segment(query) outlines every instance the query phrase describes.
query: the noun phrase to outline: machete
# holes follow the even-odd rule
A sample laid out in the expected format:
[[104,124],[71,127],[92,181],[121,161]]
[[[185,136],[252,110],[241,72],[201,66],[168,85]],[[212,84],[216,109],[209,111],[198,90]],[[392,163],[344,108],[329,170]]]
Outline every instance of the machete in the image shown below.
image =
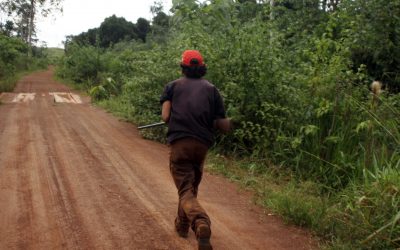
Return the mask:
[[165,122],[158,122],[160,123],[156,123],[142,126],[138,127],[139,130],[142,129],[157,127],[164,125],[165,125]]

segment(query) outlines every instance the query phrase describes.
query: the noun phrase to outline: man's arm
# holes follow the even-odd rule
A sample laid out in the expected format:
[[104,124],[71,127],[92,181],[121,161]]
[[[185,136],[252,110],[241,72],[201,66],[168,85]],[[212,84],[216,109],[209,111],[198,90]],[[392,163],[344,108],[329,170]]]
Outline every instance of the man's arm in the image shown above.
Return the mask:
[[163,102],[162,107],[162,120],[167,123],[168,123],[169,119],[170,119],[171,107],[171,101],[166,100],[168,101]]

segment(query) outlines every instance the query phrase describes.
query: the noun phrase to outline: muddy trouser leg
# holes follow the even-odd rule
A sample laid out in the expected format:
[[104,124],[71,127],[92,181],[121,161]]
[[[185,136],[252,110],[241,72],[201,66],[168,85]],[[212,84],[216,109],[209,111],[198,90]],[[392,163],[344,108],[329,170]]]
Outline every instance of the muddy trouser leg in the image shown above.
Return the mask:
[[171,145],[170,166],[171,173],[178,191],[179,198],[178,213],[178,217],[181,224],[190,224],[193,230],[200,224],[204,223],[210,226],[211,222],[207,214],[197,200],[198,187],[201,181],[203,170],[203,163],[208,149],[206,145],[194,139],[187,138],[176,141]]

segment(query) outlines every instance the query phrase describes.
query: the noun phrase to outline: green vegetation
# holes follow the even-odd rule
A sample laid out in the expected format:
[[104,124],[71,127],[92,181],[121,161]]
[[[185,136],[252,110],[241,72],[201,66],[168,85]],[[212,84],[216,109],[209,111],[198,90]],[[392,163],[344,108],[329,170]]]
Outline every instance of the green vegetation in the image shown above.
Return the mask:
[[0,92],[12,91],[18,78],[20,72],[26,71],[30,71],[38,69],[47,67],[47,60],[44,53],[43,49],[38,48],[34,48],[32,57],[27,57],[28,48],[27,44],[18,38],[14,37],[9,37],[4,35],[0,33]]
[[141,40],[142,42],[146,42],[146,37],[150,30],[150,22],[143,18],[139,18],[136,24],[128,21],[124,18],[113,15],[113,16],[106,18],[99,28],[91,29],[76,36],[68,36],[67,38],[66,45],[67,49],[69,44],[74,43],[81,45],[91,45],[93,46],[98,45],[103,48],[107,48],[119,42],[124,41],[135,39]]
[[64,55],[64,50],[59,48],[47,48],[45,51],[47,59],[48,59],[50,64],[54,65],[58,63]]
[[365,175],[363,180],[358,180],[348,185],[348,187],[335,193],[325,193],[322,185],[314,181],[299,181],[289,169],[273,166],[265,167],[265,162],[255,159],[232,159],[215,153],[208,156],[207,169],[213,173],[221,174],[233,181],[238,183],[244,188],[256,191],[255,202],[282,216],[287,221],[304,227],[311,228],[315,234],[323,240],[322,245],[328,245],[327,249],[396,249],[398,243],[399,229],[398,225],[400,218],[400,194],[399,190],[400,176],[398,170],[400,166],[400,161],[394,166],[384,167],[385,170],[376,169],[373,175],[371,171]]
[[46,68],[49,63],[47,56],[49,51],[45,48],[34,46],[35,41],[37,13],[43,16],[46,16],[53,11],[59,8],[60,1],[56,0],[52,1],[40,0],[20,0],[16,1],[6,0],[0,0],[0,14],[2,18],[0,21],[0,92],[12,91],[21,73]]
[[[303,0],[248,1],[215,0],[202,3],[192,0],[175,0],[171,16],[166,15],[159,4],[152,7],[154,16],[150,26],[139,36],[137,24],[132,25],[120,18],[108,17],[99,28],[68,39],[65,54],[58,67],[58,75],[84,87],[100,105],[137,124],[154,122],[160,119],[159,97],[165,84],[180,76],[179,67],[181,53],[186,49],[197,49],[201,51],[209,68],[207,78],[219,88],[224,97],[228,115],[240,124],[232,135],[220,136],[214,150],[216,156],[211,159],[211,169],[254,189],[258,195],[257,201],[299,225],[309,227],[334,248],[371,249],[396,249],[400,247],[400,108],[400,27],[400,2],[396,0]],[[164,139],[164,129],[147,130],[145,137]],[[120,28],[104,29],[108,24],[124,26]],[[110,30],[121,31],[116,37]]]
[[23,55],[26,51],[27,47],[24,43],[17,39],[11,38],[5,36],[0,34],[0,92],[8,91],[13,89],[14,76],[16,71],[24,66]]

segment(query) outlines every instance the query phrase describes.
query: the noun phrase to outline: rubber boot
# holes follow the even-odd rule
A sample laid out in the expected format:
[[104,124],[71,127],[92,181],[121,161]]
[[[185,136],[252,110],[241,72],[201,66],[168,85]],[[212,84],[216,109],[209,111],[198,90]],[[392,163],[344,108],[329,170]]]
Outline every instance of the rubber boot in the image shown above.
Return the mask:
[[211,232],[210,227],[206,224],[200,224],[196,229],[196,235],[198,243],[198,250],[211,250],[213,249],[211,244],[210,242]]
[[188,237],[189,227],[190,227],[189,223],[181,223],[181,222],[177,216],[175,219],[175,229],[179,236],[183,238],[187,238]]

